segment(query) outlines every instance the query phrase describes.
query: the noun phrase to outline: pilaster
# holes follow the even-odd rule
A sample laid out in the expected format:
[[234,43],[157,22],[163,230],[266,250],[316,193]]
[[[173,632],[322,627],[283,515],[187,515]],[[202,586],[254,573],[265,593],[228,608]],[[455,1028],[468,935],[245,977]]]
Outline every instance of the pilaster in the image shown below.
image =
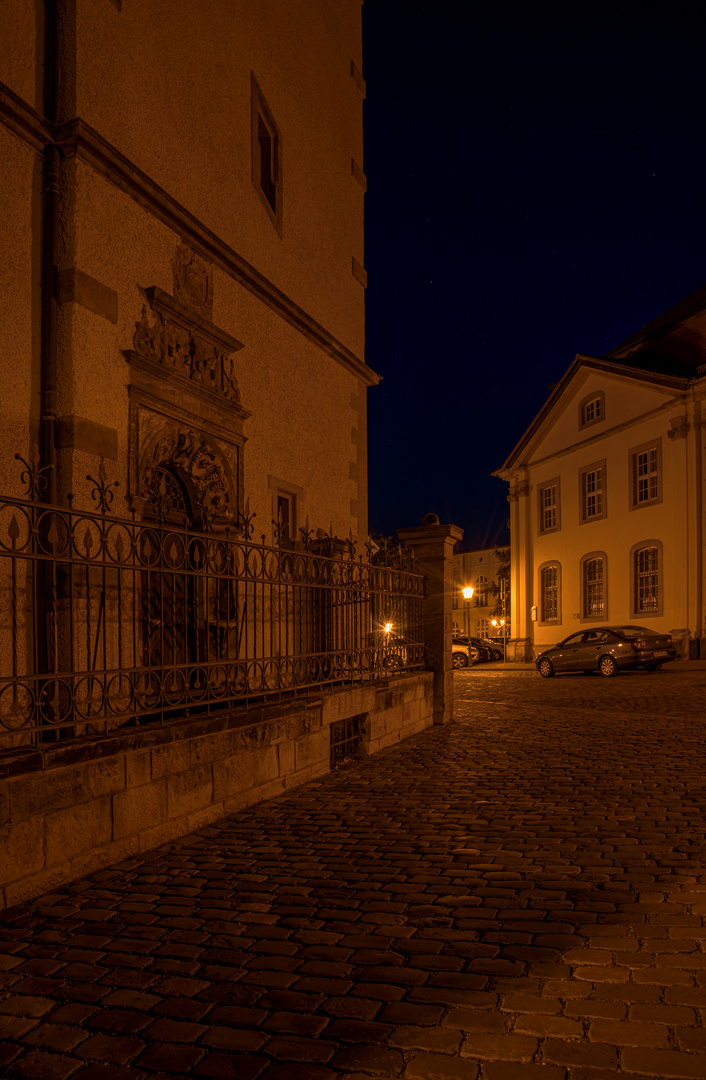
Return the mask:
[[427,515],[421,527],[397,530],[399,539],[413,550],[417,570],[425,575],[425,594],[423,610],[423,628],[427,668],[434,673],[434,694],[433,721],[435,725],[449,722],[453,717],[452,627],[453,623],[453,548],[462,537],[464,531],[456,526],[440,524],[436,515]]

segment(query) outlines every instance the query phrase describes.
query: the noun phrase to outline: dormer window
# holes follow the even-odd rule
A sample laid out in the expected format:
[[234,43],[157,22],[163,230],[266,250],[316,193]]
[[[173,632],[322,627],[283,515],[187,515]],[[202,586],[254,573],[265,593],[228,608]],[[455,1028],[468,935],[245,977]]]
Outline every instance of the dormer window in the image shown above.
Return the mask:
[[593,425],[602,421],[605,417],[605,396],[603,391],[599,391],[585,397],[580,403],[579,408],[579,427],[582,428]]

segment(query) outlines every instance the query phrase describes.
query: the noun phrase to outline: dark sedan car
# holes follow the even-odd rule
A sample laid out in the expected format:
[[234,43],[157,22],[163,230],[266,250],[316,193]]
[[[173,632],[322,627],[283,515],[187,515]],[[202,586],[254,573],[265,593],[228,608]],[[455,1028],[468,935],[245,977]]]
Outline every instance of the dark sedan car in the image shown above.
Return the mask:
[[641,668],[650,671],[656,671],[664,663],[675,659],[677,654],[670,635],[657,633],[644,627],[629,625],[595,628],[574,633],[555,646],[540,653],[536,659],[537,669],[543,677],[548,678],[560,673],[577,672],[591,673],[597,672],[604,676],[614,676],[621,670]]
[[475,654],[475,662],[484,662],[488,661],[499,660],[503,658],[503,650],[492,642],[485,639],[464,635],[459,635],[454,638],[454,645],[461,645],[465,647],[470,647],[472,658]]

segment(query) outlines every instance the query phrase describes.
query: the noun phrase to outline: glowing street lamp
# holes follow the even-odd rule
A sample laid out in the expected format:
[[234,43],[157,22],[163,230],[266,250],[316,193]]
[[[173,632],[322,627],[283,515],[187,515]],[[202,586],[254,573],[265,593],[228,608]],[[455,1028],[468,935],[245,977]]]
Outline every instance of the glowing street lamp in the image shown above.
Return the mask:
[[469,659],[470,657],[470,635],[471,622],[470,613],[470,603],[474,593],[474,586],[467,586],[462,589],[462,594],[467,605],[466,607],[467,617],[467,635],[469,639]]

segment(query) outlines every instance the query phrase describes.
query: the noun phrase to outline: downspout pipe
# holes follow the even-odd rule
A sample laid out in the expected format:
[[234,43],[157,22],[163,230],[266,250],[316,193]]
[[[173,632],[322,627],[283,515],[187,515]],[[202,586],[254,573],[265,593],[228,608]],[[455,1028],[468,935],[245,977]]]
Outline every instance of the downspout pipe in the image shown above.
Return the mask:
[[[58,146],[49,144],[44,151],[43,191],[42,284],[41,325],[41,465],[46,468],[46,502],[57,504],[56,427],[58,409],[57,390],[57,300],[56,279],[59,239],[59,175],[61,154]],[[44,115],[51,125],[56,125],[60,85],[60,74],[57,35],[57,0],[45,0],[44,60],[45,64],[44,95]]]

